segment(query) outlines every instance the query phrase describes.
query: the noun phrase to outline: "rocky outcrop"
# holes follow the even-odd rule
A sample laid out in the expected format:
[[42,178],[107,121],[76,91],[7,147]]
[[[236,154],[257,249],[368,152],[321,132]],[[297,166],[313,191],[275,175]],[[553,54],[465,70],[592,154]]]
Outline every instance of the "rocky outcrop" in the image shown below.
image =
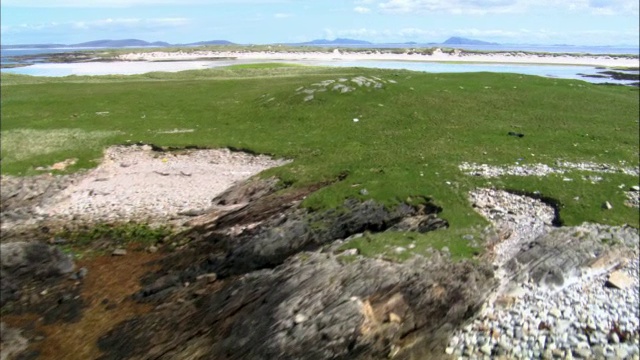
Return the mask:
[[[211,222],[181,235],[193,238],[189,248],[163,259],[160,270],[146,278],[146,285],[134,298],[157,306],[154,312],[125,321],[99,341],[105,359],[190,358],[251,359],[378,359],[409,354],[441,354],[450,332],[478,311],[487,296],[496,285],[491,268],[481,262],[455,262],[435,251],[428,259],[419,256],[404,264],[368,258],[346,263],[323,248],[336,240],[367,231],[374,232],[408,229],[422,231],[433,230],[447,225],[446,221],[437,217],[440,208],[428,202],[418,208],[403,204],[389,208],[372,201],[347,200],[339,209],[312,212],[295,206],[303,195],[300,191],[296,196],[266,196],[227,214],[211,218]],[[239,233],[228,229],[242,224]],[[272,214],[271,209],[290,209]],[[272,216],[264,220],[265,211]]]
[[79,175],[41,175],[30,177],[24,177],[2,176],[0,187],[0,220],[2,231],[2,242],[6,242],[28,238],[46,238],[48,230],[44,224],[49,217],[41,209],[51,204],[55,196],[79,179]]
[[506,264],[509,273],[513,275],[513,280],[520,283],[529,281],[539,286],[555,288],[561,288],[568,285],[581,276],[588,276],[608,271],[627,259],[639,245],[638,230],[631,227],[612,227],[593,224],[585,224],[577,227],[558,228],[545,234],[534,241],[524,245],[515,257]]
[[293,257],[277,268],[253,272],[224,283],[218,291],[211,291],[217,285],[203,279],[180,289],[173,295],[183,299],[181,304],[168,307],[123,323],[101,339],[99,345],[105,353],[104,359],[172,359],[195,358],[240,359],[377,359],[410,354],[442,354],[443,345],[451,330],[477,311],[494,284],[493,275],[489,267],[467,262],[454,263],[437,255],[429,259],[419,257],[402,264],[372,259],[363,259],[349,263],[342,263],[331,254],[305,252]]
[[638,277],[638,259],[640,244],[638,229],[628,226],[616,227],[585,223],[579,226],[554,228],[550,226],[559,219],[553,199],[543,199],[539,194],[521,195],[493,189],[479,189],[469,194],[475,209],[493,223],[495,234],[489,237],[487,257],[494,262],[496,278],[501,284],[489,298],[483,311],[471,323],[456,330],[445,352],[459,359],[487,358],[525,358],[529,359],[574,358],[609,358],[624,359],[637,357],[640,353],[638,346],[640,317],[637,305],[640,300],[640,285]]
[[75,266],[72,260],[59,249],[42,243],[34,242],[30,243],[24,242],[14,242],[0,245],[0,307],[5,305],[8,301],[16,300],[20,297],[22,287],[35,281],[58,281],[64,275],[70,274],[74,270]]

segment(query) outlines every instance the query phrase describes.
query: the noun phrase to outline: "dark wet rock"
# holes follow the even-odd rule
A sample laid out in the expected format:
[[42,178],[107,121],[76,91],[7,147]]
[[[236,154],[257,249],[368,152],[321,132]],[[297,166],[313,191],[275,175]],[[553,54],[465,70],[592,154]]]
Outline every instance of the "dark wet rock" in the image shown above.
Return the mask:
[[75,266],[71,258],[65,254],[58,248],[41,243],[12,242],[0,245],[0,270],[2,274],[0,281],[0,306],[4,306],[8,301],[17,300],[20,296],[20,289],[26,284],[36,281],[47,281],[51,280],[56,281],[63,279],[66,274],[73,272]]
[[[235,236],[225,235],[225,226],[209,228],[205,226],[195,230],[201,241],[193,245],[195,259],[183,253],[165,261],[169,265],[156,276],[171,276],[170,283],[193,282],[198,275],[216,273],[219,278],[224,278],[266,268],[272,268],[281,264],[289,257],[301,251],[307,251],[320,248],[338,239],[343,239],[355,234],[366,231],[375,232],[385,231],[397,224],[408,216],[416,215],[418,209],[403,203],[392,208],[388,208],[371,200],[362,202],[357,200],[347,200],[341,208],[315,212],[310,212],[305,209],[292,210],[284,214],[280,213],[274,215],[259,226]],[[150,285],[137,294],[140,299],[153,295],[153,301],[158,301],[158,293],[167,294],[171,292],[157,290],[157,285]],[[437,219],[436,214],[423,214],[428,221],[422,223],[432,225],[435,230],[444,220]],[[439,211],[438,207],[431,205],[423,207],[421,211]],[[253,212],[241,210],[249,218],[253,216]],[[178,275],[170,267],[181,267]],[[158,281],[152,277],[146,281],[154,284]],[[204,237],[199,231],[205,231]],[[193,233],[183,236],[195,236]],[[179,280],[173,277],[179,276]],[[174,259],[176,263],[171,264]]]
[[50,301],[42,304],[35,309],[36,312],[43,314],[44,324],[51,324],[59,322],[64,322],[66,323],[79,321],[82,317],[82,312],[84,308],[84,302],[76,288],[76,290],[71,292],[64,292],[50,297]]
[[[451,330],[477,312],[495,283],[490,266],[468,262],[455,263],[436,254],[430,259],[419,257],[402,264],[373,259],[366,259],[346,264],[341,263],[332,255],[320,253],[303,253],[293,257],[277,268],[255,271],[228,282],[218,291],[200,292],[201,296],[176,306],[169,306],[123,322],[99,340],[99,345],[105,354],[103,359],[167,359],[190,358],[243,359],[382,359],[397,354],[440,354]],[[179,290],[182,298],[189,298],[186,293],[198,291],[211,284],[199,282],[192,286]]]

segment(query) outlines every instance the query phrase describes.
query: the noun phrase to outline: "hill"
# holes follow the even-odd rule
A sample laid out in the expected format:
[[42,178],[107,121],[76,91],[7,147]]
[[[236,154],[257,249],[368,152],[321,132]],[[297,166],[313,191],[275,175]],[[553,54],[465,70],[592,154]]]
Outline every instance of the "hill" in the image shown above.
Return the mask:
[[232,45],[235,43],[225,40],[210,40],[208,41],[203,41],[185,44],[184,45],[198,46],[203,45]]
[[300,45],[371,45],[372,43],[367,41],[361,40],[352,39],[344,38],[338,38],[333,40],[319,39],[313,40],[308,42],[300,43]]
[[479,40],[471,39],[460,37],[451,37],[444,42],[441,44],[450,45],[498,45],[498,43],[488,42]]
[[143,40],[135,39],[125,39],[121,40],[99,40],[69,45],[71,47],[116,47],[149,46],[168,46],[171,44],[164,42],[159,42],[161,41],[151,43]]

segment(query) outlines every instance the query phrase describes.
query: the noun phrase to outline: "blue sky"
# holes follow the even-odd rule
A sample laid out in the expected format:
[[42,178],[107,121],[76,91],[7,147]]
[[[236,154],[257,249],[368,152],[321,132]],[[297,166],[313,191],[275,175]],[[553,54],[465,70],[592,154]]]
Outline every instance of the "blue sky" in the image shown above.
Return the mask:
[[1,0],[1,40],[3,44],[54,43],[69,44],[101,39],[115,39],[134,38],[150,41],[166,41],[172,43],[186,43],[206,40],[223,39],[238,43],[259,43],[295,42],[343,37],[379,42],[441,42],[451,36],[459,36],[503,43],[595,45],[639,45],[639,0],[309,0],[305,1],[285,0]]

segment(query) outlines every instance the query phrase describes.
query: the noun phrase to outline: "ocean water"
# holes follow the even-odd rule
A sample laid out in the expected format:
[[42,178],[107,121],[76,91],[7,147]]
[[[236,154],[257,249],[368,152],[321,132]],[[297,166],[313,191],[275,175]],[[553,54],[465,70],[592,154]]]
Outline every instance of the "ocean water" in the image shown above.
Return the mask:
[[633,83],[634,81],[615,80],[606,78],[585,77],[581,75],[597,75],[602,70],[592,66],[560,65],[511,64],[467,63],[462,63],[391,61],[364,61],[341,61],[311,62],[312,65],[325,66],[348,67],[359,67],[389,69],[402,69],[434,73],[454,73],[477,72],[514,73],[519,74],[540,76],[552,78],[572,79],[581,80],[593,83],[611,83],[624,84]]
[[[591,75],[597,75],[600,70],[590,66],[556,65],[455,63],[416,62],[400,61],[364,61],[306,61],[300,62],[311,65],[345,67],[360,67],[390,69],[403,69],[435,73],[488,72],[514,73],[555,78],[572,79],[582,80],[593,83],[607,83],[629,84],[635,81],[622,81],[604,78],[583,77],[582,74]],[[57,64],[47,64],[44,57],[31,62],[30,66],[2,69],[3,72],[39,76],[97,75],[120,74],[137,74],[152,71],[178,71],[223,66],[240,62],[211,62],[207,64],[200,62],[181,62],[180,66],[158,63],[153,65],[136,67],[125,65],[120,69],[101,66],[97,63]],[[638,48],[628,47],[596,47],[513,45],[479,45],[459,47],[470,50],[501,51],[525,51],[571,53],[608,54],[638,54]],[[54,49],[1,49],[2,64],[20,63],[10,57],[25,55],[32,55],[58,53],[97,49],[56,48]],[[411,44],[385,44],[376,46],[381,48],[402,47],[411,48],[435,46],[428,44],[423,45]],[[362,45],[358,47],[373,47]]]

